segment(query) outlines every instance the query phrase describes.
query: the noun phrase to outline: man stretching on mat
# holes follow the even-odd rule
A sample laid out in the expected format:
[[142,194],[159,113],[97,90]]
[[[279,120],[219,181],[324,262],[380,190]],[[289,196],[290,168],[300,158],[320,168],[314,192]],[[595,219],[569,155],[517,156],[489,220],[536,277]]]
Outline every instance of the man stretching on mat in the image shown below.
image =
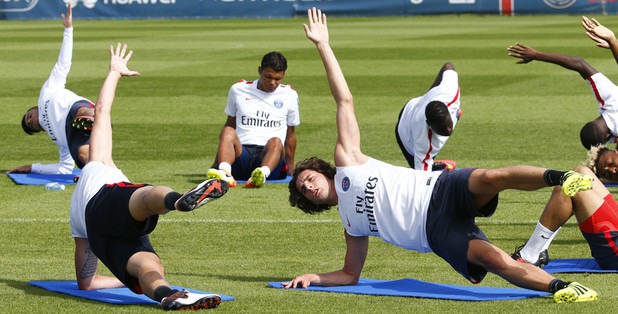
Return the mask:
[[[565,196],[559,189],[555,188],[542,214],[532,235],[525,245],[519,248],[511,255],[514,259],[540,266],[547,264],[549,259],[547,251],[549,246],[561,227],[568,221],[571,216],[575,215],[580,231],[588,243],[593,257],[602,269],[609,269],[618,270],[618,204],[608,189],[598,180],[594,180],[592,191],[583,191],[571,198]],[[590,151],[587,166],[579,166],[574,170],[594,177],[594,173],[603,174],[607,169],[597,170],[596,160],[602,150],[598,147],[593,147]]]
[[592,178],[573,171],[565,172],[529,166],[518,166],[496,169],[463,169],[429,172],[394,166],[377,160],[363,154],[360,148],[360,130],[355,116],[353,98],[338,62],[329,44],[329,35],[325,15],[314,8],[308,11],[309,24],[304,26],[306,36],[315,44],[324,65],[331,92],[337,105],[336,118],[338,135],[334,153],[335,167],[317,158],[311,158],[297,164],[289,187],[291,204],[308,213],[321,213],[336,204],[343,224],[347,248],[342,269],[327,273],[311,273],[298,276],[282,284],[287,288],[315,285],[331,286],[356,284],[360,277],[368,251],[368,236],[377,236],[390,243],[411,250],[436,253],[467,279],[474,283],[480,282],[489,270],[515,285],[530,289],[553,292],[555,302],[573,302],[596,300],[597,293],[576,282],[565,282],[532,265],[515,261],[505,252],[491,244],[475,223],[475,216],[487,217],[493,215],[498,203],[498,193],[506,189],[535,190],[547,186],[561,186],[565,194],[572,196],[582,190],[590,189]]
[[[210,308],[217,307],[221,301],[220,296],[213,294],[199,294],[172,289],[164,276],[164,270],[159,257],[150,243],[148,234],[155,229],[159,216],[175,210],[188,212],[210,201],[222,197],[229,189],[225,181],[214,179],[205,181],[183,195],[173,191],[170,187],[130,183],[123,173],[116,167],[112,158],[112,140],[111,111],[117,85],[122,76],[138,76],[138,72],[129,70],[126,65],[132,55],[132,51],[127,52],[127,46],[119,43],[116,48],[110,47],[110,61],[108,74],[101,88],[95,111],[96,122],[92,129],[89,150],[89,160],[83,169],[72,196],[70,215],[70,224],[75,243],[75,265],[78,287],[85,290],[111,288],[125,286],[135,293],[144,294],[156,301],[160,302],[163,309],[169,310]],[[97,258],[101,260],[116,278],[97,275]]]
[[37,163],[16,167],[8,172],[13,173],[71,174],[75,165],[82,169],[88,159],[88,145],[90,137],[90,130],[93,124],[94,104],[89,100],[65,88],[66,81],[71,67],[73,40],[72,9],[69,2],[66,14],[61,15],[62,21],[65,28],[59,56],[48,79],[42,86],[37,106],[28,109],[21,122],[24,132],[30,135],[44,130],[59,148],[59,162],[55,164],[43,164]]

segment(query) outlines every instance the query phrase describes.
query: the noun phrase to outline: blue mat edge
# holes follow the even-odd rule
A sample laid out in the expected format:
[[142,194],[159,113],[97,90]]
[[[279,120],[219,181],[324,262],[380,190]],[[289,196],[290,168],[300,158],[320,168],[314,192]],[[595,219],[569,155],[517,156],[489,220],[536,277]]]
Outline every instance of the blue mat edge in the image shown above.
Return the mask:
[[[341,293],[365,295],[385,296],[394,297],[407,297],[426,298],[463,301],[491,301],[514,300],[526,298],[551,296],[551,293],[520,288],[503,288],[493,287],[471,286],[462,286],[425,282],[410,278],[406,278],[394,280],[381,280],[364,278],[360,278],[358,285],[325,287],[326,286],[310,286],[307,288],[293,288],[288,290],[295,290],[320,292]],[[429,284],[438,287],[442,287],[452,289],[460,289],[468,291],[478,290],[479,292],[485,292],[494,290],[499,292],[515,294],[489,298],[480,296],[478,298],[474,298],[458,295],[445,293],[441,295],[434,293],[421,292],[415,291],[414,293],[410,292],[406,294],[398,293],[389,294],[358,291],[350,291],[359,289],[359,285],[366,284],[376,283],[379,284],[408,280],[417,282],[421,284]],[[269,282],[268,286],[279,289],[283,289],[281,282]]]
[[[283,179],[273,180],[266,180],[265,184],[270,184],[268,183],[277,184],[281,184],[290,182],[292,178],[292,176],[287,176],[287,177]],[[244,184],[248,181],[246,180],[236,180],[238,184]]]
[[[125,305],[135,305],[158,304],[159,303],[142,294],[136,294],[127,288],[97,289],[99,290],[81,290],[77,288],[77,282],[73,280],[34,280],[27,283],[32,286],[52,292],[59,293],[66,295],[110,304]],[[185,289],[191,292],[205,294],[218,294],[221,298],[222,301],[232,301],[236,300],[234,297],[227,295],[211,292],[207,292],[173,285],[171,287],[175,289]],[[97,298],[95,294],[103,294],[107,292],[119,297],[112,300],[112,299]],[[63,288],[56,285],[70,285],[70,288]],[[123,294],[118,294],[119,291]]]
[[73,172],[70,174],[47,174],[25,173],[11,173],[5,172],[8,178],[12,180],[15,184],[20,185],[44,185],[51,182],[58,182],[66,185],[71,184],[75,184],[73,178],[81,174],[81,169],[73,169]]
[[[572,258],[568,259],[557,259],[549,261],[548,265],[544,266],[543,269],[547,272],[551,274],[556,273],[614,273],[618,272],[618,270],[609,270],[600,268],[600,267],[593,258]],[[587,267],[580,267],[583,263]]]

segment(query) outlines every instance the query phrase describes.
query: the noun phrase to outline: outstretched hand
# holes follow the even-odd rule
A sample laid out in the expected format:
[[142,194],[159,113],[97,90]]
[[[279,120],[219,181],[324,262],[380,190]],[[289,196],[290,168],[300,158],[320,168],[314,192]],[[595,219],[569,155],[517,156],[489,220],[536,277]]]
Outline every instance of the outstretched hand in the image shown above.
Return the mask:
[[522,60],[517,61],[516,64],[525,64],[530,62],[534,60],[535,59],[535,55],[537,51],[531,47],[521,44],[518,43],[514,46],[510,46],[506,48],[509,52],[509,56],[516,57],[514,58],[519,58]]
[[65,28],[71,28],[72,26],[72,8],[70,3],[68,3],[67,10],[66,14],[61,14],[61,16],[62,22]]
[[118,72],[122,76],[139,76],[140,74],[139,72],[130,70],[128,69],[127,64],[131,57],[134,51],[130,50],[127,54],[127,45],[125,44],[118,43],[115,51],[112,45],[110,45],[110,72]]
[[610,41],[615,40],[615,36],[613,32],[604,26],[599,23],[596,19],[592,18],[590,19],[585,16],[582,16],[582,25],[586,31],[586,35],[596,43],[596,46],[603,48],[610,48]]
[[308,15],[309,25],[303,24],[304,29],[307,37],[309,39],[317,45],[321,43],[329,44],[329,36],[326,18],[326,15],[321,12],[321,10],[314,8],[307,10]]

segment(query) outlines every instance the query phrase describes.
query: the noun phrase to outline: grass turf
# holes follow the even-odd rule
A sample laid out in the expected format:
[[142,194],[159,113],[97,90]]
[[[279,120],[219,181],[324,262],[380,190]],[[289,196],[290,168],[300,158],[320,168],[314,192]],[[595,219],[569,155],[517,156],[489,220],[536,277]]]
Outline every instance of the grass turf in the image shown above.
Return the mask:
[[[579,55],[611,78],[617,78],[617,69],[609,51],[596,48],[583,32],[577,16],[526,16],[508,17],[463,15],[404,18],[330,18],[331,41],[355,97],[357,117],[361,127],[363,151],[370,156],[398,165],[406,165],[392,133],[401,107],[408,99],[425,93],[443,62],[452,61],[460,75],[463,116],[439,158],[456,160],[460,167],[496,167],[525,163],[567,170],[586,158],[577,136],[581,125],[597,116],[596,104],[587,85],[576,73],[542,62],[515,66],[515,60],[507,56],[506,46],[519,42],[544,50]],[[240,79],[255,80],[261,55],[278,49],[290,60],[285,82],[293,85],[300,95],[302,124],[298,127],[297,161],[316,155],[331,160],[335,138],[334,106],[319,57],[301,29],[304,19],[151,21],[80,21],[76,15],[73,66],[66,87],[94,101],[107,70],[108,46],[120,40],[136,51],[130,64],[142,77],[121,79],[113,111],[115,162],[132,181],[168,185],[182,192],[202,180],[214,157],[219,130],[226,120],[223,111],[229,85]],[[598,291],[599,302],[558,306],[549,298],[494,302],[468,302],[285,291],[267,288],[267,281],[286,280],[301,273],[330,271],[341,268],[345,248],[337,210],[311,217],[288,205],[285,185],[267,185],[260,190],[232,189],[226,197],[191,214],[175,213],[162,217],[151,239],[163,261],[171,284],[232,295],[238,300],[221,304],[219,312],[443,312],[448,311],[473,312],[601,312],[617,303],[616,274],[564,274],[560,278],[577,281]],[[114,306],[51,293],[27,285],[28,280],[73,280],[73,243],[69,231],[68,211],[72,186],[63,192],[47,191],[38,186],[16,186],[6,177],[0,180],[0,293],[6,296],[3,307],[8,312],[155,312],[156,306]],[[0,123],[1,170],[33,162],[56,163],[57,150],[46,135],[26,136],[18,125],[25,109],[36,104],[39,90],[57,57],[63,28],[59,21],[0,21],[0,100],[3,107]],[[414,278],[434,282],[464,285],[470,284],[435,255],[406,251],[373,238],[362,277],[384,279]],[[527,240],[550,193],[549,189],[532,192],[504,191],[497,213],[490,219],[479,219],[479,224],[495,244],[509,252]],[[550,249],[551,258],[589,257],[589,250],[573,220],[561,232]],[[513,287],[499,277],[489,274],[482,286]],[[618,29],[618,22],[600,17],[609,28]]]

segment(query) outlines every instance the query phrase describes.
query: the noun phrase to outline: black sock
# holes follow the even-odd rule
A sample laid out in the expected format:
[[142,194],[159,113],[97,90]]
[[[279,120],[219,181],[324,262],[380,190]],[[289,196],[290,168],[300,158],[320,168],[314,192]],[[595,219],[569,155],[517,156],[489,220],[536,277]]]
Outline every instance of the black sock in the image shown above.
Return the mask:
[[565,172],[549,169],[545,171],[544,175],[544,179],[546,183],[550,186],[554,186],[561,185],[561,181],[562,177],[565,173]]
[[162,285],[158,287],[153,291],[155,301],[161,302],[164,298],[177,292],[179,291],[171,288],[172,287]]
[[571,282],[566,282],[559,279],[553,279],[549,284],[549,288],[550,292],[554,293],[558,291],[567,287],[570,283]]
[[183,195],[177,192],[173,191],[171,192],[169,192],[164,198],[164,205],[166,209],[171,210],[176,210],[175,206],[175,202]]

